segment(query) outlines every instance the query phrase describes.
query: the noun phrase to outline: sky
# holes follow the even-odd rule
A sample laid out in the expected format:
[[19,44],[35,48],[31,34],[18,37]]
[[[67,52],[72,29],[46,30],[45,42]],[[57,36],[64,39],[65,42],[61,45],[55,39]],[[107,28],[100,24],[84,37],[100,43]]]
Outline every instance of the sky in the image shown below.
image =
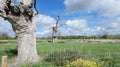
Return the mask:
[[[120,7],[119,9],[120,4],[120,0],[36,0],[37,2],[37,6],[36,6],[39,12],[39,14],[33,18],[36,23],[37,31],[36,33],[37,37],[47,37],[51,36],[52,31],[51,27],[55,25],[57,16],[58,17],[59,15],[61,20],[60,19],[59,25],[66,24],[58,28],[58,34],[62,36],[79,35],[88,35],[86,36],[95,35],[99,35],[107,33],[110,34],[120,34]],[[14,36],[15,34],[12,29],[11,23],[10,25],[9,22],[4,20],[4,19],[0,17],[0,34],[4,33],[8,33],[10,36]]]

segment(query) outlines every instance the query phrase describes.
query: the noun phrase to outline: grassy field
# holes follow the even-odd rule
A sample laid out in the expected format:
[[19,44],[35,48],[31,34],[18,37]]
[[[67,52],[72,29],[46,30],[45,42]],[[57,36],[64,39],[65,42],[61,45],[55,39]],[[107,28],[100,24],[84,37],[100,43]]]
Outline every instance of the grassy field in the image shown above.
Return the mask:
[[[116,62],[114,63],[118,64],[118,67],[120,67],[119,65],[120,61],[119,58],[120,60],[120,42],[93,42],[89,41],[91,42],[87,41],[88,42],[84,41],[69,40],[63,41],[65,40],[60,41],[57,43],[50,43],[45,40],[41,40],[43,41],[38,41],[37,44],[37,48],[38,54],[44,58],[46,56],[51,53],[59,51],[71,50],[79,52],[85,55],[87,55],[97,58],[102,58],[106,56],[110,56],[113,57]],[[17,48],[16,42],[12,42],[14,41],[10,42],[1,42],[0,45],[0,58],[1,60],[1,56],[8,55],[9,59],[9,62],[13,61],[13,60],[16,56],[17,52],[16,48]],[[39,62],[35,64],[31,65],[31,63],[29,66],[29,64],[22,67],[51,67],[55,66],[51,63],[46,62],[42,61],[44,62]]]

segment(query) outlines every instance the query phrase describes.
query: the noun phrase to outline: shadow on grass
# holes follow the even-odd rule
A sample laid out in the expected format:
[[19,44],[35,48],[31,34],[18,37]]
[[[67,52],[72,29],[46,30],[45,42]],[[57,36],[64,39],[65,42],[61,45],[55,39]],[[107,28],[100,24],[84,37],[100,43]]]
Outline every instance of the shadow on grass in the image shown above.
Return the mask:
[[[8,58],[11,58],[16,57],[18,52],[17,49],[6,49],[8,50],[0,51],[0,59],[3,59],[2,58],[2,56],[8,56]],[[0,60],[0,64],[1,64],[1,60]]]
[[67,43],[64,41],[59,41],[56,43]]
[[[58,43],[67,43],[64,41],[57,41],[59,42],[55,42]],[[50,43],[54,43],[52,41],[49,40],[46,42]]]
[[5,50],[4,52],[9,58],[17,56],[18,52],[18,50],[16,49],[8,49],[10,50]]

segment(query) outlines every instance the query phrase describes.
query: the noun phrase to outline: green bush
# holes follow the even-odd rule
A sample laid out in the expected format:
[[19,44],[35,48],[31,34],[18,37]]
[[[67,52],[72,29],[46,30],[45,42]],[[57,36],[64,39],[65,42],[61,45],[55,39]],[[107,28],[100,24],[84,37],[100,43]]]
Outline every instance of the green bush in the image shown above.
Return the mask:
[[73,61],[80,57],[80,53],[75,51],[67,50],[59,52],[53,52],[53,53],[48,55],[48,56],[45,57],[45,61],[50,62],[58,66],[63,66],[66,61]]

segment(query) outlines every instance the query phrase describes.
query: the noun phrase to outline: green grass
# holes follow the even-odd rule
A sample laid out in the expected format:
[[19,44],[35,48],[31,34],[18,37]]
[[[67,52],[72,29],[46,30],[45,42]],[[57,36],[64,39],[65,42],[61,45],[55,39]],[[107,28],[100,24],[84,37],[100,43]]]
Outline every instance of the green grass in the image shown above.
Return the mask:
[[73,42],[75,41],[71,42],[59,43],[52,44],[52,43],[41,42],[37,44],[37,47],[39,55],[45,56],[46,54],[51,53],[55,51],[63,51],[67,49],[72,50],[73,50],[86,53],[92,53],[92,54],[97,56],[102,55],[108,54],[109,53],[116,54],[120,54],[120,44],[118,43],[103,43],[89,42],[79,43],[81,42]]
[[[93,42],[83,42],[73,41],[75,40],[71,41],[68,41],[56,43],[52,44],[54,43],[48,43],[48,42],[44,40],[44,41],[37,42],[37,50],[39,55],[43,57],[44,57],[51,53],[58,51],[72,50],[77,51],[83,53],[87,55],[91,55],[98,58],[101,57],[102,57],[106,56],[111,55],[115,57],[114,61],[115,59],[119,65],[120,61],[119,59],[120,57],[120,43],[112,43],[108,42],[110,43]],[[16,42],[11,42],[13,43],[0,43],[0,60],[2,56],[7,55],[8,55],[9,59],[10,60],[16,56]],[[25,65],[21,67],[25,67],[53,67],[53,64],[51,63],[46,62],[42,61],[44,62],[39,62],[35,64],[34,64],[31,66],[31,64],[29,65]]]

